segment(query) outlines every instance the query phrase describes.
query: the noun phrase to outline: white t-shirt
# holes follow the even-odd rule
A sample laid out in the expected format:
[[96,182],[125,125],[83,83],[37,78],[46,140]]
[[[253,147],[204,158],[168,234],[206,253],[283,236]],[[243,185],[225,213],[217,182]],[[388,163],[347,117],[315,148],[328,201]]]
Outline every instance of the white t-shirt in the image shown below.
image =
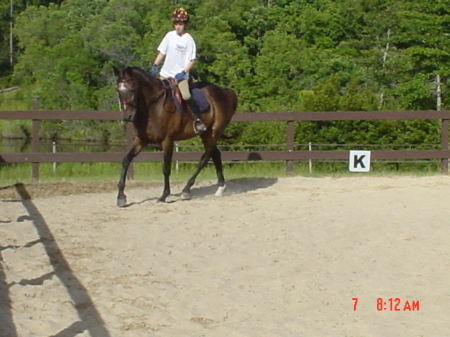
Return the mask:
[[165,55],[165,60],[162,68],[160,72],[160,75],[165,78],[172,77],[184,70],[184,69],[190,61],[196,59],[196,47],[195,42],[191,35],[186,32],[179,37],[175,30],[167,33],[157,49],[160,52]]

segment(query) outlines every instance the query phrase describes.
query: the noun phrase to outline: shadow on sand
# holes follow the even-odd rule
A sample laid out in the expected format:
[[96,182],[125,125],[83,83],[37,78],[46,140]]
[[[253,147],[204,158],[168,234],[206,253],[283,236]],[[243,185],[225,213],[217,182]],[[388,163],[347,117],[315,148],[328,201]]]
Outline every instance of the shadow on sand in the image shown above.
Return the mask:
[[[267,188],[275,184],[279,180],[276,178],[241,178],[237,179],[231,179],[226,181],[227,188],[222,197],[228,197],[249,192]],[[201,198],[214,195],[218,188],[219,187],[215,184],[209,186],[195,187],[192,188],[191,193],[192,199]],[[181,194],[176,194],[177,197]]]
[[[53,271],[34,279],[28,280],[23,279],[16,283],[7,284],[4,270],[0,267],[0,302],[2,305],[0,308],[0,336],[17,337],[18,335],[17,329],[14,323],[11,301],[9,294],[9,288],[16,284],[27,286],[37,286],[56,276],[67,290],[69,296],[78,315],[79,319],[61,331],[54,333],[51,337],[64,337],[75,336],[86,331],[93,337],[110,337],[109,333],[104,325],[104,322],[92,301],[87,290],[73,272],[58,245],[47,223],[37,208],[31,200],[31,197],[23,184],[17,184],[14,186],[21,199],[15,202],[20,202],[28,213],[25,217],[31,220],[36,229],[38,235],[38,239],[30,242],[19,248],[26,248],[31,247],[36,244],[42,244],[47,254],[52,267]],[[0,247],[0,251],[7,249],[12,249],[20,247],[5,246],[7,247]],[[2,257],[0,253],[0,261],[2,261]],[[23,220],[21,216],[18,221]]]
[[[231,179],[226,181],[227,188],[222,197],[228,197],[253,191],[270,187],[275,184],[278,180],[277,178],[241,178],[237,179]],[[216,193],[219,185],[213,183],[208,186],[193,187],[191,190],[191,199],[197,199],[212,196]],[[130,202],[121,208],[127,208],[153,201],[154,202],[158,200],[157,196],[151,197],[138,202]],[[176,193],[172,193],[165,203],[168,204],[184,201],[180,199],[181,192]],[[180,189],[185,185],[178,185],[172,187],[172,191]],[[162,190],[162,184],[161,186],[161,192]]]

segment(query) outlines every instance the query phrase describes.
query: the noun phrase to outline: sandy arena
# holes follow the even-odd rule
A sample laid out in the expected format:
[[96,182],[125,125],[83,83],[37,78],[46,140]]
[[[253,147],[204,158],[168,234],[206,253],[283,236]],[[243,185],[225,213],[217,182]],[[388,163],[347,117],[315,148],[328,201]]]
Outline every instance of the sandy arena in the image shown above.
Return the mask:
[[[162,183],[132,183],[127,186],[128,208],[116,208],[116,182],[97,184],[77,183],[0,186],[0,337],[7,337],[111,337],[258,337],[317,336],[388,337],[409,336],[444,337],[450,334],[450,176],[441,175],[424,177],[372,177],[357,175],[347,178],[321,178],[241,179],[229,181],[224,197],[215,197],[215,182],[202,182],[193,187],[191,201],[180,201],[175,194],[164,204],[154,203],[162,190]],[[172,193],[179,193],[182,185],[172,183]]]

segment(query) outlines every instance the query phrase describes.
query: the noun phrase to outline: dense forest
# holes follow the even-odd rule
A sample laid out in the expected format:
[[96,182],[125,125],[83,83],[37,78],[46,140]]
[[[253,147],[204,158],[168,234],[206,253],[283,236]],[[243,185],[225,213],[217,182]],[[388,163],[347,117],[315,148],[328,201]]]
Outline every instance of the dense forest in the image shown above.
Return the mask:
[[[117,109],[117,99],[114,91],[112,67],[132,65],[149,69],[156,55],[156,48],[166,32],[173,29],[169,17],[174,7],[184,7],[191,15],[189,30],[197,42],[198,60],[193,75],[195,79],[208,81],[234,89],[239,97],[239,112],[296,111],[434,110],[447,109],[449,102],[447,91],[450,69],[450,1],[440,0],[209,0],[186,1],[169,0],[0,0],[1,57],[0,62],[0,89],[18,86],[17,90],[0,93],[0,109],[26,109],[37,96],[42,110],[104,110]],[[393,121],[364,122],[298,123],[296,142],[335,143],[408,144],[439,143],[438,121]],[[88,128],[68,122],[50,124],[44,131],[51,137],[81,137],[100,138],[110,136],[115,126],[102,126],[94,123]],[[283,125],[257,123],[253,125],[244,125],[245,131],[238,142],[275,144],[283,141]],[[0,136],[6,137],[26,129],[22,124],[10,128],[0,123]]]

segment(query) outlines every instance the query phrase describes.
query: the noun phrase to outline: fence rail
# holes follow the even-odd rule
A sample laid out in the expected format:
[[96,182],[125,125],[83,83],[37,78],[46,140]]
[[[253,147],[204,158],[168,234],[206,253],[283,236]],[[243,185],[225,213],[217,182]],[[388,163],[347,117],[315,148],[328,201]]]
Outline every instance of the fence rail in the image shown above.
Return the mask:
[[[441,111],[362,111],[340,112],[308,112],[238,113],[233,117],[232,122],[286,122],[286,138],[285,151],[223,151],[222,156],[224,161],[238,161],[275,160],[286,161],[286,170],[287,174],[293,173],[293,161],[322,160],[345,160],[349,158],[349,150],[336,150],[332,151],[322,150],[295,150],[295,123],[303,121],[315,121],[386,120],[441,120],[441,140],[440,149],[428,150],[371,150],[371,158],[375,160],[418,159],[440,159],[442,172],[448,173],[448,161],[450,157],[449,142],[449,131],[450,109]],[[125,154],[121,152],[86,153],[78,152],[56,153],[39,153],[39,125],[41,120],[88,120],[121,121],[124,117],[120,111],[64,111],[38,110],[37,103],[33,103],[33,110],[5,111],[0,111],[0,120],[32,120],[31,146],[32,153],[0,153],[0,163],[32,163],[32,179],[36,182],[39,178],[39,163],[84,162],[121,162]],[[174,161],[198,161],[202,153],[198,151],[174,152]],[[143,152],[134,160],[138,162],[157,161],[162,161],[162,153],[156,152]],[[132,124],[128,122],[126,137],[128,146],[131,146],[134,135]]]

